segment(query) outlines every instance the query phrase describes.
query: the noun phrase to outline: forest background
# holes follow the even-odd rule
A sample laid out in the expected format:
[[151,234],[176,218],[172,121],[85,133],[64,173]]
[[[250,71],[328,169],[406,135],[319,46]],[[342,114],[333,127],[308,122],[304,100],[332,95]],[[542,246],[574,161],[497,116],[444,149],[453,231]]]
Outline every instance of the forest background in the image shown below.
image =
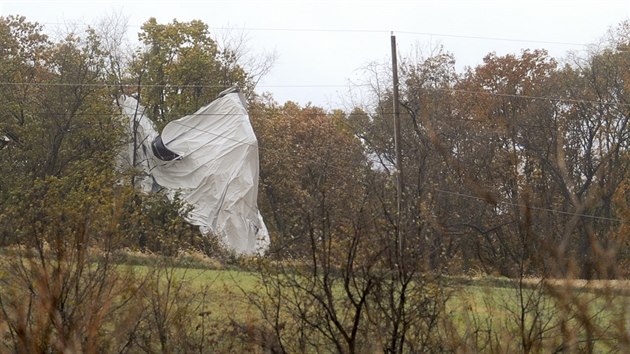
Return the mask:
[[[487,54],[480,65],[458,72],[454,56],[438,46],[427,55],[399,58],[402,171],[395,169],[391,67],[375,65],[368,67],[364,83],[372,99],[368,106],[329,110],[290,102],[279,104],[269,94],[256,95],[255,86],[270,67],[273,57],[247,62],[238,45],[220,46],[203,21],[159,23],[151,18],[139,30],[140,45],[130,50],[124,43],[125,33],[113,18],[81,31],[51,37],[39,25],[19,16],[0,17],[0,161],[5,170],[0,177],[0,242],[4,250],[1,297],[3,344],[17,352],[56,350],[176,352],[232,349],[234,344],[262,351],[427,352],[478,350],[511,351],[506,338],[517,338],[516,348],[526,352],[546,350],[597,351],[602,344],[621,351],[628,341],[625,303],[608,299],[619,295],[613,286],[594,298],[577,295],[573,284],[558,286],[558,279],[623,279],[627,278],[630,201],[629,109],[630,25],[627,21],[613,29],[596,51],[561,64],[543,49],[527,49],[508,55]],[[124,93],[138,96],[159,128],[211,101],[220,91],[237,84],[248,98],[250,117],[259,141],[260,165],[259,205],[273,240],[265,257],[241,258],[224,249],[214,237],[203,237],[180,216],[189,207],[160,195],[144,195],[132,187],[138,171],[117,169],[117,157],[129,141],[115,98]],[[245,297],[261,314],[257,320],[213,323],[213,335],[198,332],[212,320],[202,313],[188,317],[201,302],[199,289],[185,288],[172,263],[182,255],[194,253],[256,273],[259,285]],[[450,303],[462,301],[453,280],[481,274],[502,277],[517,295],[514,326],[487,324],[488,317],[452,317]],[[134,251],[165,256],[146,273],[119,267]],[[402,200],[397,201],[396,175],[403,173]],[[221,330],[239,333],[228,344]]]

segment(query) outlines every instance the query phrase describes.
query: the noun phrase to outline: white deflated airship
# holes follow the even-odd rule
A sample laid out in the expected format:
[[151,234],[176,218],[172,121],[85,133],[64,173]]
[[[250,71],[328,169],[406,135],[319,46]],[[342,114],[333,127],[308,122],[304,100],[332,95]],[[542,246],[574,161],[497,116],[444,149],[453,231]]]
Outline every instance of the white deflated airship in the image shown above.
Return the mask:
[[220,94],[218,98],[194,113],[168,123],[159,135],[154,124],[145,114],[145,109],[134,97],[122,96],[118,101],[125,117],[129,118],[129,135],[131,139],[129,151],[125,158],[127,165],[145,172],[136,181],[137,186],[147,193],[165,189],[167,196],[172,199],[176,194],[193,208],[187,218],[191,224],[199,226],[203,234],[210,232],[219,236],[225,246],[239,254],[263,254],[269,246],[269,234],[257,206],[259,159],[257,140],[251,125],[244,100],[237,89],[229,89]]

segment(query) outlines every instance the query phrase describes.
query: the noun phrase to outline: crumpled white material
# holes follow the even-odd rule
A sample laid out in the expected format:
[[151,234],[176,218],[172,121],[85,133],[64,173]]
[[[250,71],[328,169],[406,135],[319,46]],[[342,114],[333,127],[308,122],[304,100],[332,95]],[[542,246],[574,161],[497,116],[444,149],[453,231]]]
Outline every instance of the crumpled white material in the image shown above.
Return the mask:
[[[194,208],[187,218],[191,224],[198,225],[203,233],[211,232],[219,236],[225,245],[239,254],[262,254],[269,246],[269,234],[257,207],[258,177],[258,146],[243,100],[238,92],[226,93],[192,114],[168,123],[160,135],[165,146],[180,157],[171,161],[162,161],[155,156],[150,145],[158,135],[153,123],[144,113],[144,108],[133,97],[123,96],[118,100],[124,115],[129,118],[129,131],[131,139],[128,164],[146,173],[136,180],[136,185],[144,191],[149,192],[165,188],[169,197],[173,198],[176,194]],[[135,129],[136,145],[134,150],[133,133]]]

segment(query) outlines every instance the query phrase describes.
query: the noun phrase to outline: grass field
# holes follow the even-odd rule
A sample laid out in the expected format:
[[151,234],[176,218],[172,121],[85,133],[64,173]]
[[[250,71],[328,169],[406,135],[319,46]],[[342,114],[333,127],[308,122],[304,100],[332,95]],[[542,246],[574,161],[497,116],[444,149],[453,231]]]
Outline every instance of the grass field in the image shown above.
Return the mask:
[[[224,270],[189,268],[181,268],[177,267],[168,270],[173,271],[172,278],[178,282],[185,282],[186,287],[202,295],[203,300],[202,307],[202,311],[210,313],[211,317],[218,319],[223,318],[229,318],[241,321],[247,321],[258,316],[256,309],[250,304],[246,295],[247,293],[255,292],[258,282],[256,275],[250,272],[235,270]],[[147,266],[133,266],[135,272],[142,274],[146,274],[151,269]]]
[[[235,308],[240,308],[248,303],[246,293],[255,292],[259,284],[258,274],[249,271],[179,267],[174,267],[174,278],[185,282],[197,291],[207,291],[210,296],[209,302],[217,302],[221,304],[222,311],[229,312]],[[468,306],[468,311],[482,314],[495,311],[500,315],[502,309],[508,314],[513,312],[513,306],[517,306],[519,296],[521,292],[517,282],[506,278],[467,278],[457,277],[448,283],[454,297],[450,300],[453,311],[463,311],[460,306]],[[591,306],[602,310],[614,307],[617,312],[630,304],[630,281],[594,281],[574,280],[567,282],[558,280],[544,281],[560,292],[581,299]],[[541,279],[528,279],[523,282],[522,291],[524,296],[532,301],[534,296],[540,296]],[[131,267],[139,274],[146,274],[150,268],[144,265],[125,266]],[[487,309],[489,303],[502,304],[497,307]]]
[[[543,282],[537,279],[528,279],[521,283],[503,278],[488,278],[475,279],[467,278],[453,278],[448,283],[451,296],[447,303],[446,312],[458,336],[468,341],[475,341],[470,346],[490,352],[507,352],[518,351],[524,346],[532,345],[532,351],[554,351],[563,349],[563,340],[570,331],[577,345],[589,341],[593,343],[592,351],[599,352],[619,351],[621,344],[619,338],[625,338],[630,311],[630,300],[627,282],[609,281],[591,282],[575,281],[571,282],[557,281]],[[174,278],[184,281],[194,290],[205,293],[202,307],[216,320],[234,320],[242,324],[261,321],[259,310],[248,301],[248,295],[258,291],[259,280],[256,274],[247,271],[174,268]],[[134,266],[135,270],[142,274],[149,269],[145,266]],[[541,348],[533,343],[543,343]]]
[[[441,283],[448,295],[445,307],[440,313],[439,324],[430,328],[439,332],[439,340],[448,340],[463,352],[491,352],[498,353],[521,352],[625,352],[629,349],[628,330],[630,318],[630,285],[624,281],[579,281],[524,279],[520,281],[493,277],[445,277]],[[118,328],[137,329],[137,345],[149,345],[149,352],[160,349],[155,338],[165,334],[169,339],[169,349],[193,343],[188,349],[208,353],[200,348],[212,348],[224,352],[258,351],[264,344],[265,338],[274,336],[257,305],[271,300],[261,285],[261,274],[252,271],[219,268],[216,264],[159,258],[150,260],[141,259],[116,263],[114,274],[133,274],[127,279],[137,283],[130,287],[123,283],[102,281],[117,287],[116,295],[94,302],[95,308],[107,303],[127,306],[124,311],[103,319],[105,331],[102,338],[111,338]],[[17,291],[11,293],[7,287],[3,291],[4,300],[16,299],[14,308],[9,301],[2,306],[18,312],[9,316],[19,324],[19,314],[25,303],[19,298],[29,294],[25,283],[15,282]],[[96,270],[89,265],[74,283],[71,277],[65,278],[69,289],[75,286],[89,292],[89,273]],[[94,310],[89,303],[67,302],[71,306],[64,309],[80,313]],[[6,284],[19,278],[10,277],[12,268],[1,274]],[[347,304],[343,290],[333,296],[339,296],[339,305]],[[282,322],[292,324],[296,322],[283,312]],[[5,255],[5,267],[15,255]],[[71,275],[74,267],[61,269]],[[46,314],[52,313],[45,306],[40,310]],[[37,279],[39,273],[34,272],[29,279]],[[68,291],[66,296],[73,297],[74,291]],[[251,297],[257,297],[257,303],[251,302]],[[29,272],[30,266],[21,269]]]

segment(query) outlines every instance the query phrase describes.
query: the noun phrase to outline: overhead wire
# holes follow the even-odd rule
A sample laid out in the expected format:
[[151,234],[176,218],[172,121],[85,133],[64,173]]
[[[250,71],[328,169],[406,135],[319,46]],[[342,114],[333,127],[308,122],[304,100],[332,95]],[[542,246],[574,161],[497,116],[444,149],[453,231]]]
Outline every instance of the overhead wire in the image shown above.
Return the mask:
[[[564,210],[553,209],[541,207],[532,206],[525,203],[517,203],[505,201],[497,201],[497,204],[513,206],[522,207],[533,210],[549,212],[554,213],[571,216],[575,216],[587,218],[620,223],[625,223],[622,219],[598,216],[594,215],[579,213],[563,211]],[[466,198],[475,199],[486,202],[487,198],[479,197],[473,195],[436,188],[431,188],[430,190],[440,193],[452,195]]]
[[[257,32],[277,32],[314,33],[338,33],[361,34],[388,34],[392,33],[409,35],[435,37],[466,39],[520,43],[534,43],[555,45],[574,46],[586,47],[591,44],[584,43],[563,41],[554,41],[533,39],[472,35],[467,35],[435,32],[415,31],[400,29],[380,29],[358,28],[317,28],[295,27],[278,27],[226,26],[208,26],[208,30],[223,31],[231,31],[235,30]],[[41,22],[42,25],[69,26],[80,26],[89,27],[93,24],[70,22],[66,23],[56,22]],[[126,26],[130,28],[141,28],[141,25],[132,24]]]
[[[450,88],[429,88],[422,88],[426,91],[481,95],[496,97],[513,98],[535,100],[546,100],[556,102],[560,102],[580,104],[594,104],[608,106],[630,107],[630,103],[618,102],[610,102],[598,100],[579,98],[570,98],[551,96],[543,96],[519,94],[512,94],[496,92]],[[14,82],[0,81],[0,86],[31,86],[54,87],[73,87],[77,86],[92,87],[117,87],[140,88],[171,88],[175,89],[198,88],[212,88],[221,89],[226,87],[222,85],[184,85],[162,84],[128,84],[106,83],[64,83],[42,82]],[[370,84],[316,84],[294,85],[289,84],[279,85],[259,85],[256,87],[265,88],[338,88],[367,87]]]
[[276,27],[209,27],[209,29],[229,31],[227,30],[260,31],[285,32],[291,32],[340,33],[367,33],[388,34],[392,33],[401,34],[451,38],[469,39],[523,43],[533,43],[587,47],[589,44],[574,42],[554,41],[527,39],[500,37],[485,36],[465,35],[415,31],[401,30],[369,29],[354,29],[332,28],[298,28]]
[[[31,86],[54,87],[73,87],[78,86],[89,87],[140,88],[165,88],[165,87],[182,89],[191,88],[211,88],[224,89],[225,85],[190,84],[179,85],[175,84],[133,84],[111,83],[89,83],[51,82],[15,82],[1,81],[0,85],[5,86]],[[308,84],[304,85],[292,84],[284,84],[280,85],[258,85],[255,87],[268,88],[337,88],[369,86],[366,84],[354,84],[350,85],[346,84]]]

